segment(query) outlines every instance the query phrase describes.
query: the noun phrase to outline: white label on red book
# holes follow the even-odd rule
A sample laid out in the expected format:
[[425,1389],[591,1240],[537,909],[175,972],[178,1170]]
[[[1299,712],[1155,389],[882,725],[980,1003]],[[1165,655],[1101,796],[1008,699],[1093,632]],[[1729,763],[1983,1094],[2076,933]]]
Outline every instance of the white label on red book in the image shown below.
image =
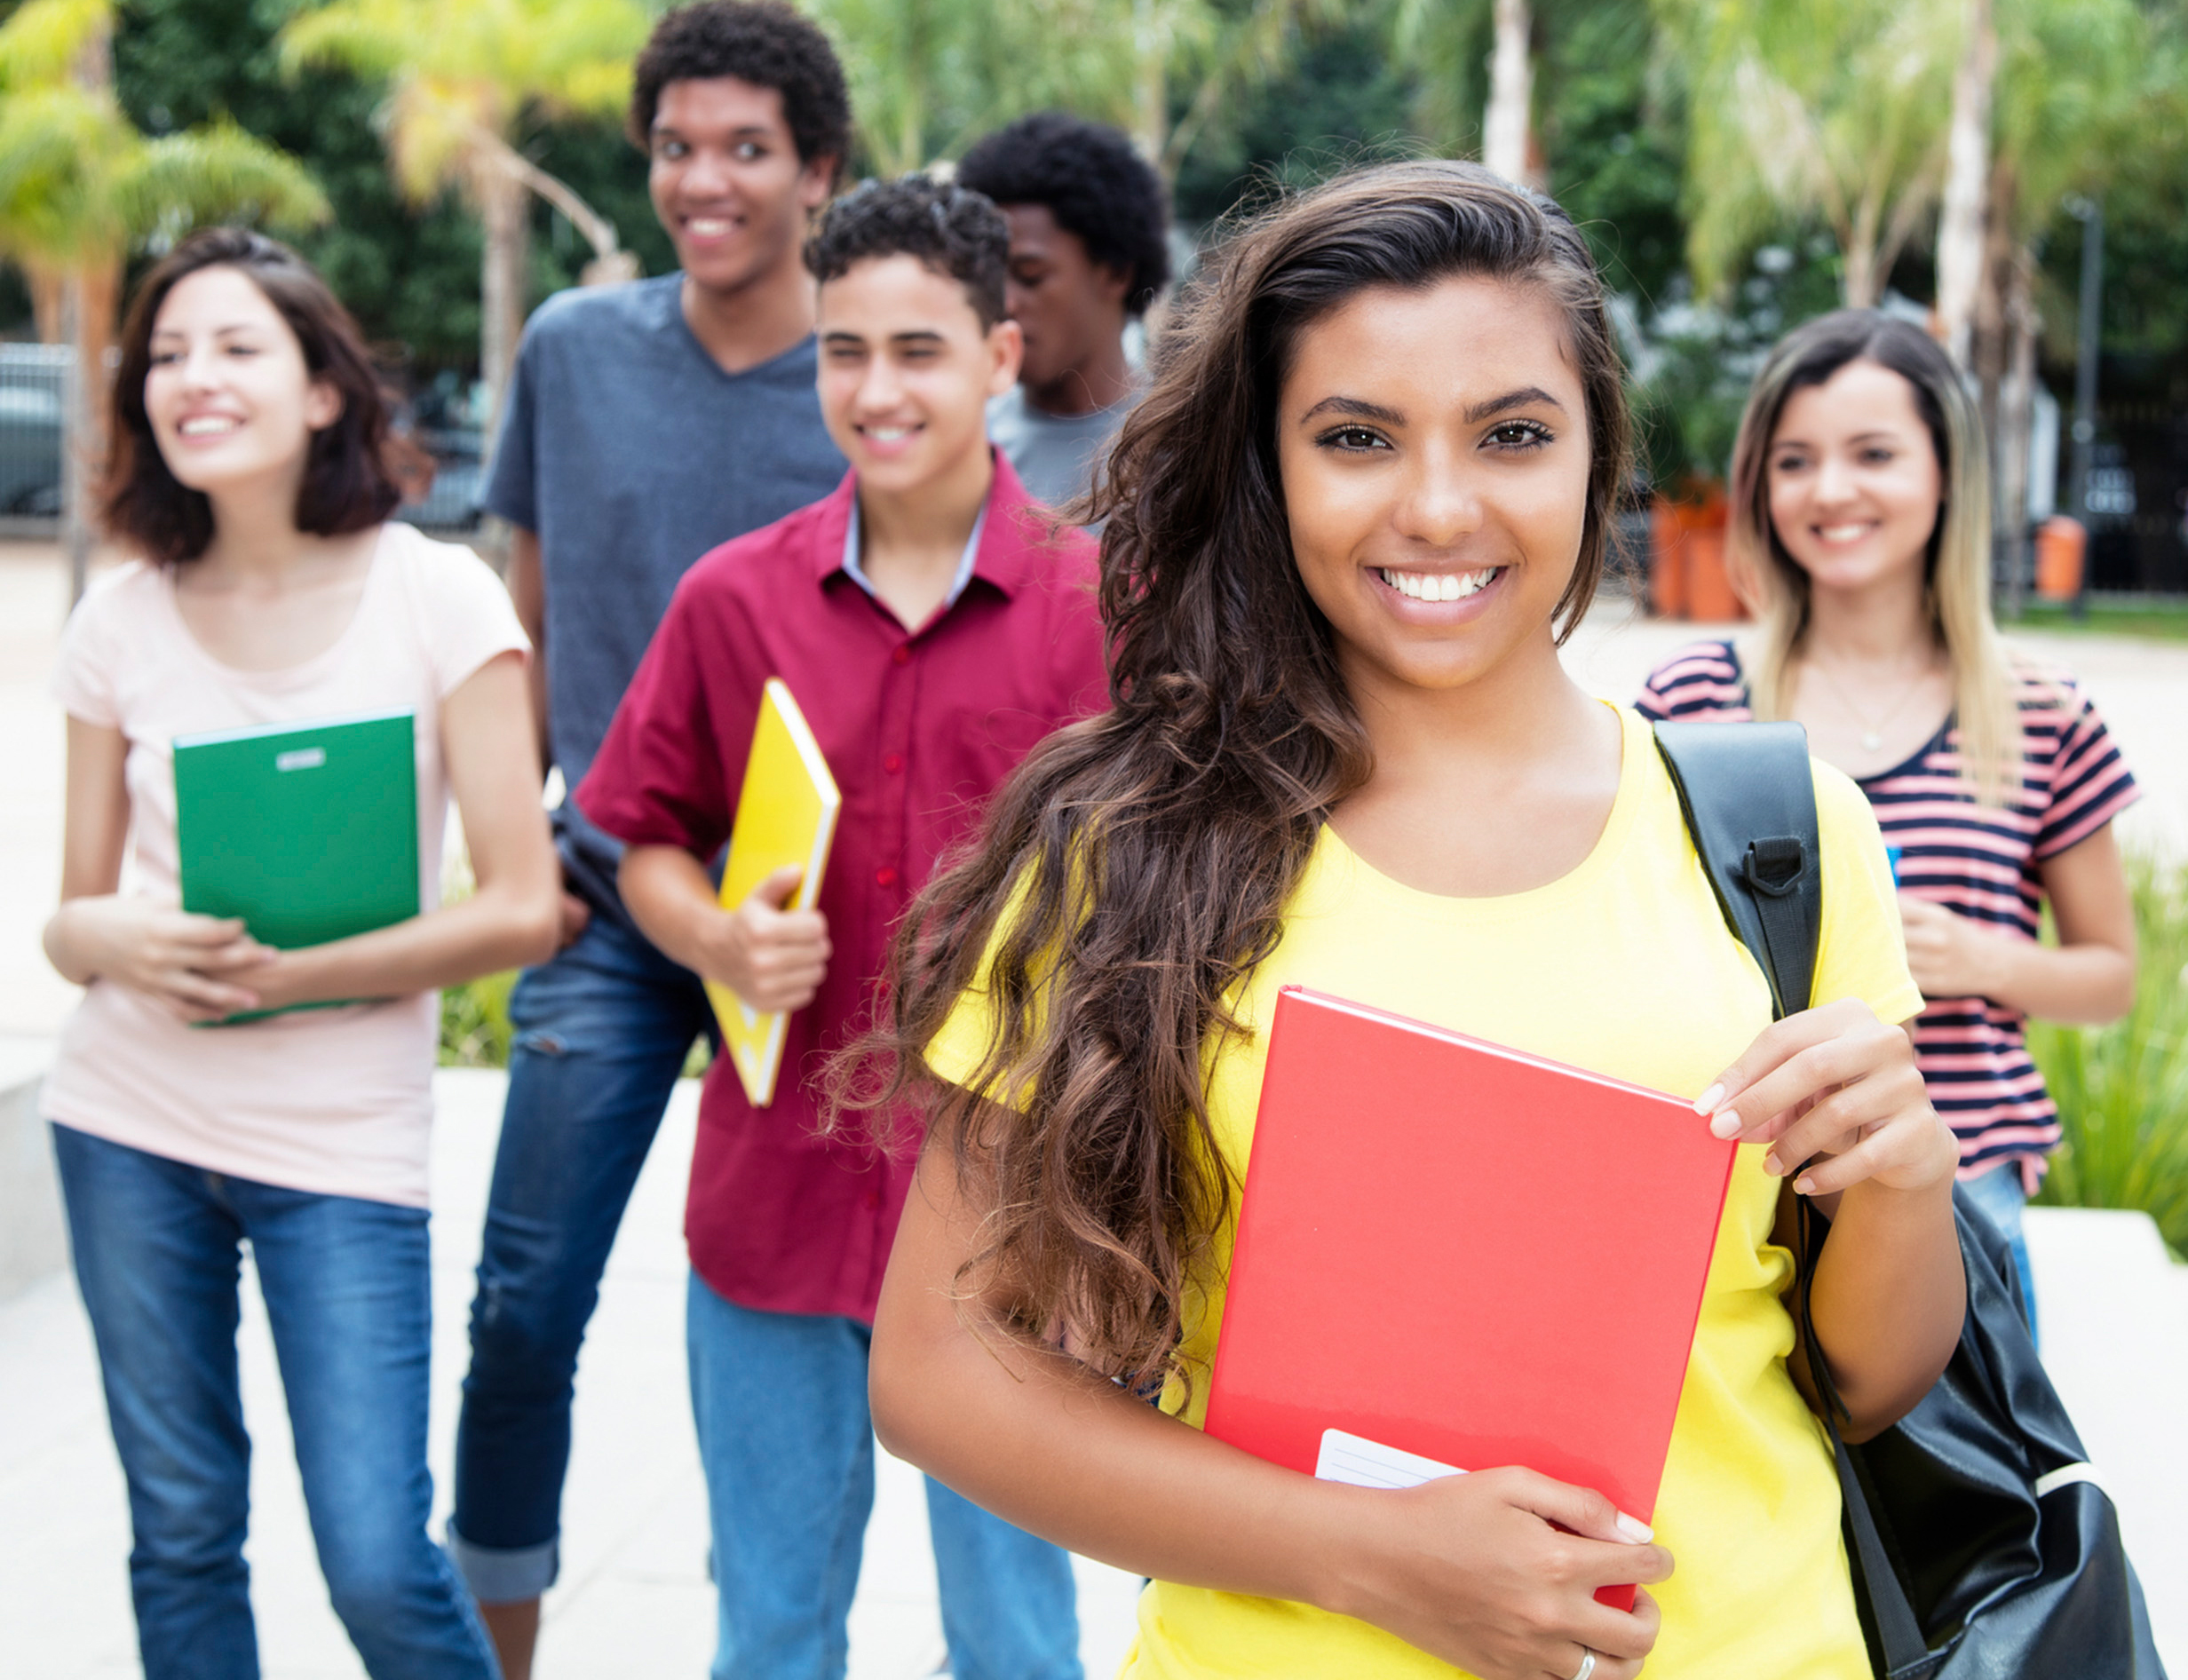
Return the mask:
[[1463,1470],[1331,1427],[1322,1432],[1315,1472],[1316,1478],[1365,1487],[1396,1489],[1413,1486],[1431,1480],[1467,1473]]

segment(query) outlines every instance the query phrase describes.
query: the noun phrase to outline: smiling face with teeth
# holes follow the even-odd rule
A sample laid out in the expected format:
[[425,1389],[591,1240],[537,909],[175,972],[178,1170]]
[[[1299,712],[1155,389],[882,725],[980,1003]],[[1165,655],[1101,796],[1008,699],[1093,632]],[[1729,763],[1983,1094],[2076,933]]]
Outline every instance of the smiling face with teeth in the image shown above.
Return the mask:
[[163,459],[179,483],[216,497],[268,484],[285,484],[291,505],[307,460],[313,433],[332,424],[341,412],[341,397],[329,382],[313,377],[296,333],[258,286],[239,268],[217,265],[190,273],[167,292],[152,326],[144,406]]
[[648,187],[657,217],[676,247],[680,267],[691,284],[717,296],[733,296],[769,279],[803,284],[799,254],[810,213],[826,201],[836,169],[833,158],[801,159],[786,117],[781,91],[727,76],[671,80],[661,91],[650,132]]
[[860,498],[913,496],[953,486],[983,495],[990,471],[985,418],[987,400],[1010,389],[1019,375],[1020,340],[1015,321],[982,322],[964,283],[906,252],[855,260],[844,273],[821,282],[819,292],[819,398],[828,430],[859,475]]
[[1777,540],[1817,590],[1863,593],[1880,588],[1920,595],[1930,539],[1940,520],[1944,477],[1929,426],[1919,410],[1914,387],[1904,376],[1873,361],[1857,360],[1842,366],[1825,382],[1796,389],[1786,400],[1773,431],[1766,464],[1769,513]]
[[1375,691],[1456,688],[1497,674],[1557,672],[1551,617],[1577,564],[1588,513],[1590,449],[1583,386],[1566,353],[1565,316],[1541,289],[1464,275],[1418,289],[1369,288],[1302,331],[1280,396],[1278,455],[1294,555],[1306,589],[1336,633],[1340,662],[1357,701]]

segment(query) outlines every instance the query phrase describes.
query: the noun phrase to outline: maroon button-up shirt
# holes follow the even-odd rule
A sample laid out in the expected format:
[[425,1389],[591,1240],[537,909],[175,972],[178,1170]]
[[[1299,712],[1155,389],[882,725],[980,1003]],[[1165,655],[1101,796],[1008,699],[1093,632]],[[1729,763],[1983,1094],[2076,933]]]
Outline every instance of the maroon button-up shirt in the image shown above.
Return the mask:
[[575,798],[599,828],[630,844],[672,844],[710,860],[728,839],[764,682],[779,676],[795,694],[844,799],[818,904],[828,920],[834,956],[814,1002],[789,1019],[781,1074],[770,1108],[752,1109],[727,1059],[717,1060],[704,1085],[685,1223],[694,1269],[721,1296],[753,1310],[849,1316],[870,1322],[914,1162],[815,1137],[824,1058],[866,1020],[891,932],[940,855],[975,828],[985,799],[1042,736],[1107,703],[1092,543],[1077,532],[1050,537],[1043,517],[1000,454],[972,571],[963,592],[926,624],[910,632],[842,569],[856,477],[828,498],[713,551],[686,573]]

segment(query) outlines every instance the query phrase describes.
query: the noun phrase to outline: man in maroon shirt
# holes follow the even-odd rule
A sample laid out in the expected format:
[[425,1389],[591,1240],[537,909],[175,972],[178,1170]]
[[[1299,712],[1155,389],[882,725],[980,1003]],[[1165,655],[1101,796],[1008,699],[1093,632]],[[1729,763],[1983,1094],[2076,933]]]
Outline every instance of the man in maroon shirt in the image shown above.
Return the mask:
[[[944,851],[972,831],[987,795],[1044,733],[1106,703],[1091,544],[1076,534],[1056,535],[985,434],[984,404],[1016,381],[1021,341],[1003,313],[1006,224],[981,195],[916,177],[864,187],[831,207],[806,253],[820,282],[820,408],[852,471],[834,495],[716,550],[687,572],[576,797],[588,817],[627,845],[619,876],[624,904],[662,950],[761,1010],[792,1010],[773,1105],[754,1110],[727,1060],[717,1060],[705,1085],[685,1224],[694,1267],[686,1320],[694,1413],[709,1488],[721,1623],[714,1680],[844,1672],[845,1626],[874,1482],[865,1376],[869,1325],[914,1163],[815,1137],[824,1058],[867,1016],[890,931]],[[951,1662],[959,1680],[1056,1680],[1081,1673],[1068,1557],[929,1482],[928,1498]],[[706,865],[728,839],[764,682],[782,678],[813,729],[844,799],[817,909],[784,910],[798,872],[781,870],[733,912],[718,907]]]

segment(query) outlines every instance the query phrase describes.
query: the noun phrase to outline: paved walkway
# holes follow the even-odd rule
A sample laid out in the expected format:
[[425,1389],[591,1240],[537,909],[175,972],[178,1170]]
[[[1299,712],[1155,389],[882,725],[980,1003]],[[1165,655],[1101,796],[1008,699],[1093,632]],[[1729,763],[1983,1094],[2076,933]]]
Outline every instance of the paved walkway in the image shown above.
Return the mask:
[[[686,1395],[682,1195],[696,1108],[696,1085],[683,1083],[638,1186],[612,1257],[579,1371],[562,1579],[547,1597],[539,1680],[702,1676],[713,1647],[714,1596],[708,1580],[705,1503]],[[124,1565],[130,1543],[123,1485],[107,1430],[91,1336],[70,1278],[58,1273],[0,1308],[0,1674],[26,1680],[117,1680],[138,1673]],[[242,1346],[247,1421],[254,1444],[250,1562],[266,1680],[361,1680],[362,1671],[329,1607],[312,1549],[263,1306],[247,1284]],[[443,1071],[432,1161],[434,1347],[431,1456],[439,1497],[435,1529],[446,1516],[457,1385],[466,1363],[464,1326],[502,1098],[498,1073]],[[944,1652],[918,1473],[884,1454],[852,1626],[851,1680],[914,1680],[936,1671]],[[1113,1674],[1130,1638],[1138,1579],[1080,1560],[1082,1649],[1090,1676]]]
[[[684,1392],[680,1200],[695,1099],[688,1084],[681,1090],[625,1220],[581,1368],[563,1579],[548,1599],[542,1680],[612,1675],[699,1676],[712,1644],[712,1596],[706,1581],[703,1501]],[[129,1533],[121,1479],[107,1436],[87,1326],[68,1279],[56,1272],[0,1306],[0,1672],[50,1680],[137,1673],[124,1565]],[[2188,1667],[2188,1460],[2173,1423],[2188,1375],[2188,1287],[2131,1219],[2065,1215],[2035,1222],[2039,1284],[2056,1373],[2100,1467],[2107,1468],[2175,1668]],[[36,954],[58,875],[61,773],[60,721],[42,692],[65,607],[65,579],[52,549],[0,543],[0,1033],[40,1039],[57,1030],[72,997]],[[269,1680],[354,1680],[361,1671],[328,1607],[308,1540],[263,1312],[249,1289],[242,1345],[248,1414],[254,1439],[254,1589]],[[436,1334],[432,1460],[444,1500],[469,1282],[499,1112],[500,1076],[456,1071],[441,1074],[433,1161]],[[2052,646],[2090,681],[2152,796],[2123,826],[2131,842],[2188,855],[2188,646],[2055,638]],[[852,1628],[852,1673],[860,1680],[907,1680],[932,1672],[943,1653],[917,1474],[884,1456]],[[1605,603],[1582,629],[1567,657],[1590,687],[1627,698],[1648,667],[1695,630],[1635,619],[1621,603]],[[1082,1563],[1082,1615],[1089,1674],[1110,1673],[1130,1638],[1133,1579]]]

